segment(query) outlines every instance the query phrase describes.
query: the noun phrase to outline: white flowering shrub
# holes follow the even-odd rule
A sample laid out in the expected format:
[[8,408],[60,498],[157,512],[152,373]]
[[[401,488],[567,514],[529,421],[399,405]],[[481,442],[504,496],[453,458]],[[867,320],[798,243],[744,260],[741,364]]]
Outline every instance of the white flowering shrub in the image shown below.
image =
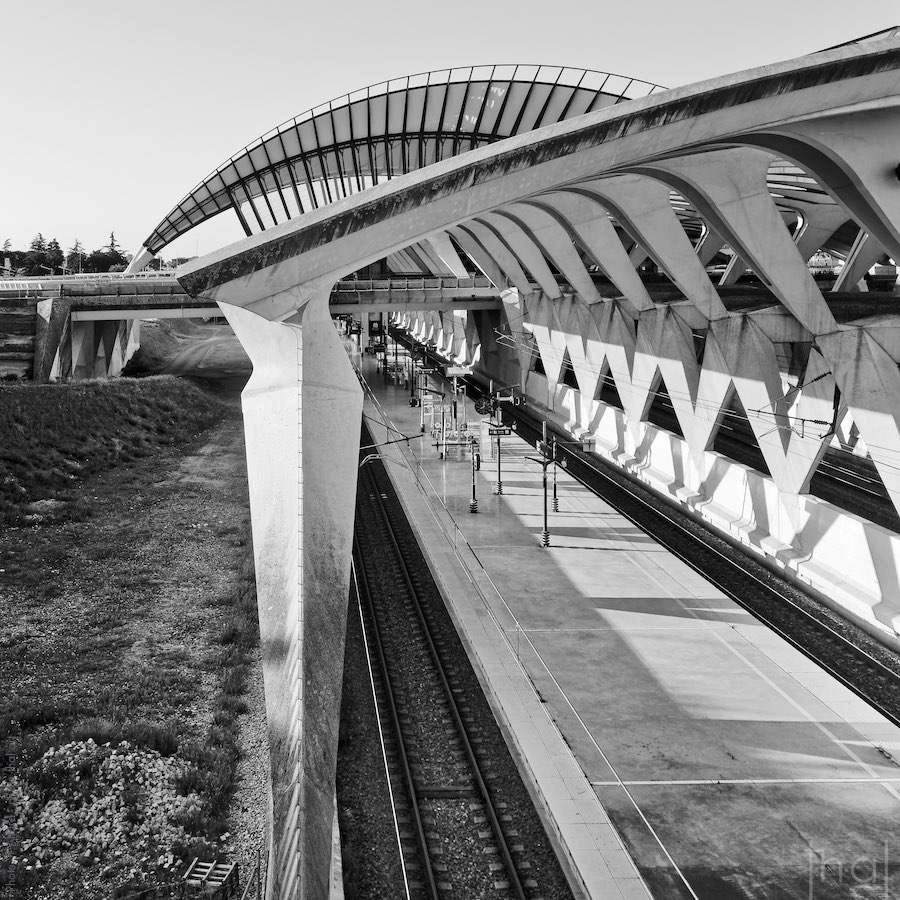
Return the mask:
[[85,865],[141,854],[153,856],[186,839],[185,826],[201,814],[201,799],[196,793],[180,794],[177,786],[183,779],[188,764],[176,757],[165,757],[153,750],[138,748],[128,742],[98,745],[90,738],[49,749],[25,774],[0,781],[0,858],[10,860],[14,871],[31,871],[75,855]]

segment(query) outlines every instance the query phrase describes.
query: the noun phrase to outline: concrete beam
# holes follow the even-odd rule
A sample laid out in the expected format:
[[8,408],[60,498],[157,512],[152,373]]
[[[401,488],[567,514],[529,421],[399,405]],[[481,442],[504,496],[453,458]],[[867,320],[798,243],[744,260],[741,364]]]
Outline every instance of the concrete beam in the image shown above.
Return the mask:
[[163,308],[143,307],[137,308],[133,307],[119,309],[111,307],[95,310],[72,310],[71,317],[73,322],[161,319],[188,319],[221,317],[222,313],[217,305],[208,306]]

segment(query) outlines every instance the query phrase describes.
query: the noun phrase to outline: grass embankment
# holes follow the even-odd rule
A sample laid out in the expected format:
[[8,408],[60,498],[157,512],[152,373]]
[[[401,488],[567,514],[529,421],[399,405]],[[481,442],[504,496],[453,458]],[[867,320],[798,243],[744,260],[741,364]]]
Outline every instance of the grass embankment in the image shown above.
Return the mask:
[[0,896],[30,897],[127,896],[142,887],[178,880],[181,859],[227,855],[226,815],[234,789],[238,733],[249,662],[259,638],[238,410],[173,377],[52,387],[0,387],[0,854]]
[[180,379],[165,376],[140,380],[124,379],[114,381],[77,383],[69,385],[0,385],[0,528],[27,519],[27,515],[76,518],[91,511],[88,506],[65,507],[78,501],[77,490],[84,478],[118,465],[145,458],[157,447],[186,442],[221,418],[225,408]]

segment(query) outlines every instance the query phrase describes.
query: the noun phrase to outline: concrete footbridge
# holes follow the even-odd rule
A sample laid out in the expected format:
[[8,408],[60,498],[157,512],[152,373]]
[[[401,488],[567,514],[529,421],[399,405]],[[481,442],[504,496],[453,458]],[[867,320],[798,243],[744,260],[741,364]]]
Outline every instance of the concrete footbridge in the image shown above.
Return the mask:
[[[849,617],[890,643],[900,634],[900,534],[809,494],[810,480],[830,450],[867,457],[894,509],[900,510],[900,308],[896,292],[869,292],[876,266],[893,281],[900,256],[900,36],[891,31],[808,56],[671,90],[631,79],[580,70],[498,66],[430,73],[356,92],[288,121],[229,158],[163,217],[130,267],[133,274],[172,240],[215,214],[236,215],[248,237],[184,265],[166,286],[197,310],[221,309],[254,364],[243,402],[272,765],[272,843],[270,897],[328,897],[337,734],[362,403],[360,383],[331,319],[334,312],[393,310],[393,321],[455,362],[512,389],[572,439],[591,439],[598,453],[815,590]],[[714,450],[717,434],[733,416],[747,423],[764,462],[757,470]],[[166,304],[164,296],[136,291],[130,296],[96,296],[92,313]],[[829,284],[814,276],[810,261],[821,252],[842,263]],[[650,409],[663,393],[675,411],[671,429],[650,423]]]

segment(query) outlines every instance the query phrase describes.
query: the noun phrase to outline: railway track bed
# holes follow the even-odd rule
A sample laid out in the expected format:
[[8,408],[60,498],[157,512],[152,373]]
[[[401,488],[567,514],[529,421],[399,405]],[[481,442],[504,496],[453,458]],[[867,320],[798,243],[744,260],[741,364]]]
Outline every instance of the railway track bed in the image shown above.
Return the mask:
[[[548,900],[573,896],[483,693],[380,461],[360,469],[350,616],[359,620],[349,632],[347,667],[371,674],[369,694],[374,700],[367,727],[355,730],[352,747],[344,740],[339,758],[338,796],[345,853],[354,863],[352,897],[381,897],[388,867],[396,896],[416,898],[522,898]],[[349,689],[342,718],[365,715],[358,681]],[[370,761],[363,785],[358,775],[340,774],[356,771],[363,754]],[[363,848],[380,872],[364,872]],[[379,814],[362,811],[370,801],[382,804]],[[356,828],[370,817],[379,826]],[[359,652],[365,651],[368,662],[360,666]],[[359,703],[351,714],[346,703]],[[382,809],[387,796],[391,811]]]

